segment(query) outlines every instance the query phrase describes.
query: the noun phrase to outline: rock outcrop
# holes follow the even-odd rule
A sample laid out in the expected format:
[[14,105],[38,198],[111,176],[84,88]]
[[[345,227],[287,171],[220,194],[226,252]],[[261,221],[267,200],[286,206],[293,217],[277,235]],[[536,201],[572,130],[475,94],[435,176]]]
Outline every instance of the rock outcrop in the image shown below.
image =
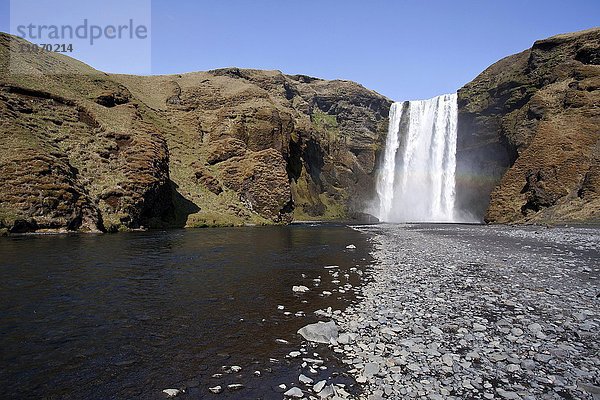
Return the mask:
[[10,42],[22,40],[0,33],[0,133],[3,145],[0,149],[0,230],[19,232],[47,230],[112,231],[145,227],[202,226],[285,223],[294,219],[327,219],[346,218],[362,210],[372,193],[376,163],[385,139],[390,100],[355,83],[346,81],[327,81],[300,75],[289,76],[277,71],[246,70],[231,68],[180,75],[143,77],[105,74],[64,55],[47,53],[16,53]]
[[470,211],[492,223],[549,223],[600,220],[600,30],[596,29],[556,36],[535,42],[531,49],[504,59],[491,66],[474,80],[459,90],[459,110],[457,154],[458,198],[461,209]]
[[[213,226],[286,223],[294,219],[344,219],[361,213],[374,195],[375,174],[387,130],[390,100],[353,82],[323,80],[302,75],[285,75],[280,72],[229,68],[180,75],[140,76],[105,74],[69,57],[52,53],[18,53],[10,42],[22,40],[0,33],[0,227],[0,231],[20,232],[52,230],[113,231],[152,227]],[[492,223],[600,221],[600,28],[540,40],[530,49],[497,62],[459,91],[459,131],[457,147],[457,194],[459,209]]]
[[48,53],[39,54],[11,52],[10,41],[18,39],[2,34],[0,38],[0,108],[2,145],[0,151],[0,228],[13,232],[73,230],[97,232],[139,228],[160,220],[173,211],[172,202],[168,149],[166,141],[147,115],[147,109],[133,100],[129,91],[106,75],[65,56]]

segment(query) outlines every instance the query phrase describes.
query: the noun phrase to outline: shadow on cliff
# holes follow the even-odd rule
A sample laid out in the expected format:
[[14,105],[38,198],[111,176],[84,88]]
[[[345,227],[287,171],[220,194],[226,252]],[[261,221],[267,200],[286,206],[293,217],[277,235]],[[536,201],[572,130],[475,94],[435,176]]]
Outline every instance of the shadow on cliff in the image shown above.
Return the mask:
[[162,211],[148,219],[147,226],[152,229],[183,228],[186,226],[188,216],[200,211],[200,207],[191,201],[187,199],[178,191],[179,186],[170,179],[165,188],[161,203],[157,208]]

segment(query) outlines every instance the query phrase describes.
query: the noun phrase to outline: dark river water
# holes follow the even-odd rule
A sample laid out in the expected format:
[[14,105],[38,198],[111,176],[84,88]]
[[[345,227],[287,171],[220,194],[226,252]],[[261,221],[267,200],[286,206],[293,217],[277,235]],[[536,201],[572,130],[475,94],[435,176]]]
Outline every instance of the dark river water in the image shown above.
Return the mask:
[[[301,360],[287,359],[285,355],[299,347],[301,340],[295,330],[318,319],[312,311],[330,306],[338,310],[354,300],[352,294],[335,292],[335,285],[324,266],[338,264],[342,272],[369,262],[369,244],[365,235],[342,225],[270,227],[160,231],[106,235],[20,236],[0,239],[0,384],[3,398],[36,399],[163,399],[165,388],[187,388],[182,398],[283,398],[277,385],[297,383]],[[207,387],[241,382],[246,388],[236,392],[227,390],[215,396]],[[301,295],[292,293],[292,285],[308,285],[312,291]],[[344,379],[343,370],[331,368],[321,373],[326,375]],[[222,366],[242,366],[240,373],[223,372]],[[313,278],[322,277],[321,286],[313,287]],[[331,297],[318,296],[324,290],[334,291]],[[358,275],[351,274],[351,283],[358,284]],[[345,249],[348,244],[356,244],[357,250]],[[321,358],[332,358],[324,349]],[[302,310],[307,316],[295,316]],[[212,377],[217,373],[223,373],[223,377]],[[285,339],[289,345],[275,340]]]

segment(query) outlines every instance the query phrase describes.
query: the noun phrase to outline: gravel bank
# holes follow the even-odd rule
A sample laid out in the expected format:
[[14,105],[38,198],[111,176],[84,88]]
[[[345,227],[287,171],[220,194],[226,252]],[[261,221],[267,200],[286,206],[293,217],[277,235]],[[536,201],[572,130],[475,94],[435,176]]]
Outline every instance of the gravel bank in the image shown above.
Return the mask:
[[332,317],[351,339],[351,343],[333,346],[347,364],[358,382],[364,384],[364,399],[401,398],[459,399],[596,399],[600,393],[600,335],[599,262],[600,230],[581,228],[526,228],[434,225],[396,226],[357,227],[373,235],[375,264],[371,272],[372,280],[362,287],[362,302]]

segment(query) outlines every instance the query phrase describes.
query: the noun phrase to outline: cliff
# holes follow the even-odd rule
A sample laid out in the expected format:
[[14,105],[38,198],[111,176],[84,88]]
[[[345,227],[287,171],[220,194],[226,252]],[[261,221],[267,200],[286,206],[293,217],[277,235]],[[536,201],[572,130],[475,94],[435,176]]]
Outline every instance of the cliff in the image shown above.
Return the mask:
[[[13,51],[20,39],[0,33],[0,231],[112,231],[151,227],[186,227],[286,223],[294,219],[346,219],[360,214],[374,195],[375,173],[386,137],[390,100],[353,82],[323,80],[301,75],[285,75],[280,72],[231,68],[169,76],[138,76],[105,74],[69,57],[52,53],[31,54]],[[600,28],[538,40],[530,49],[497,62],[458,91],[457,204],[463,214],[494,223],[600,222]]]
[[500,60],[458,91],[459,105],[457,155],[457,169],[458,201],[460,208],[493,223],[513,223],[600,222],[600,28],[556,36],[535,42],[531,49]]
[[47,52],[36,54],[16,52],[11,44],[22,40],[0,33],[0,134],[3,144],[0,149],[0,228],[12,232],[69,230],[86,231],[112,231],[151,227],[181,227],[284,223],[297,219],[338,219],[351,217],[362,210],[373,190],[375,168],[385,137],[390,100],[353,82],[323,80],[306,76],[289,76],[277,71],[244,70],[233,68],[171,76],[134,76],[105,74],[66,56]]

